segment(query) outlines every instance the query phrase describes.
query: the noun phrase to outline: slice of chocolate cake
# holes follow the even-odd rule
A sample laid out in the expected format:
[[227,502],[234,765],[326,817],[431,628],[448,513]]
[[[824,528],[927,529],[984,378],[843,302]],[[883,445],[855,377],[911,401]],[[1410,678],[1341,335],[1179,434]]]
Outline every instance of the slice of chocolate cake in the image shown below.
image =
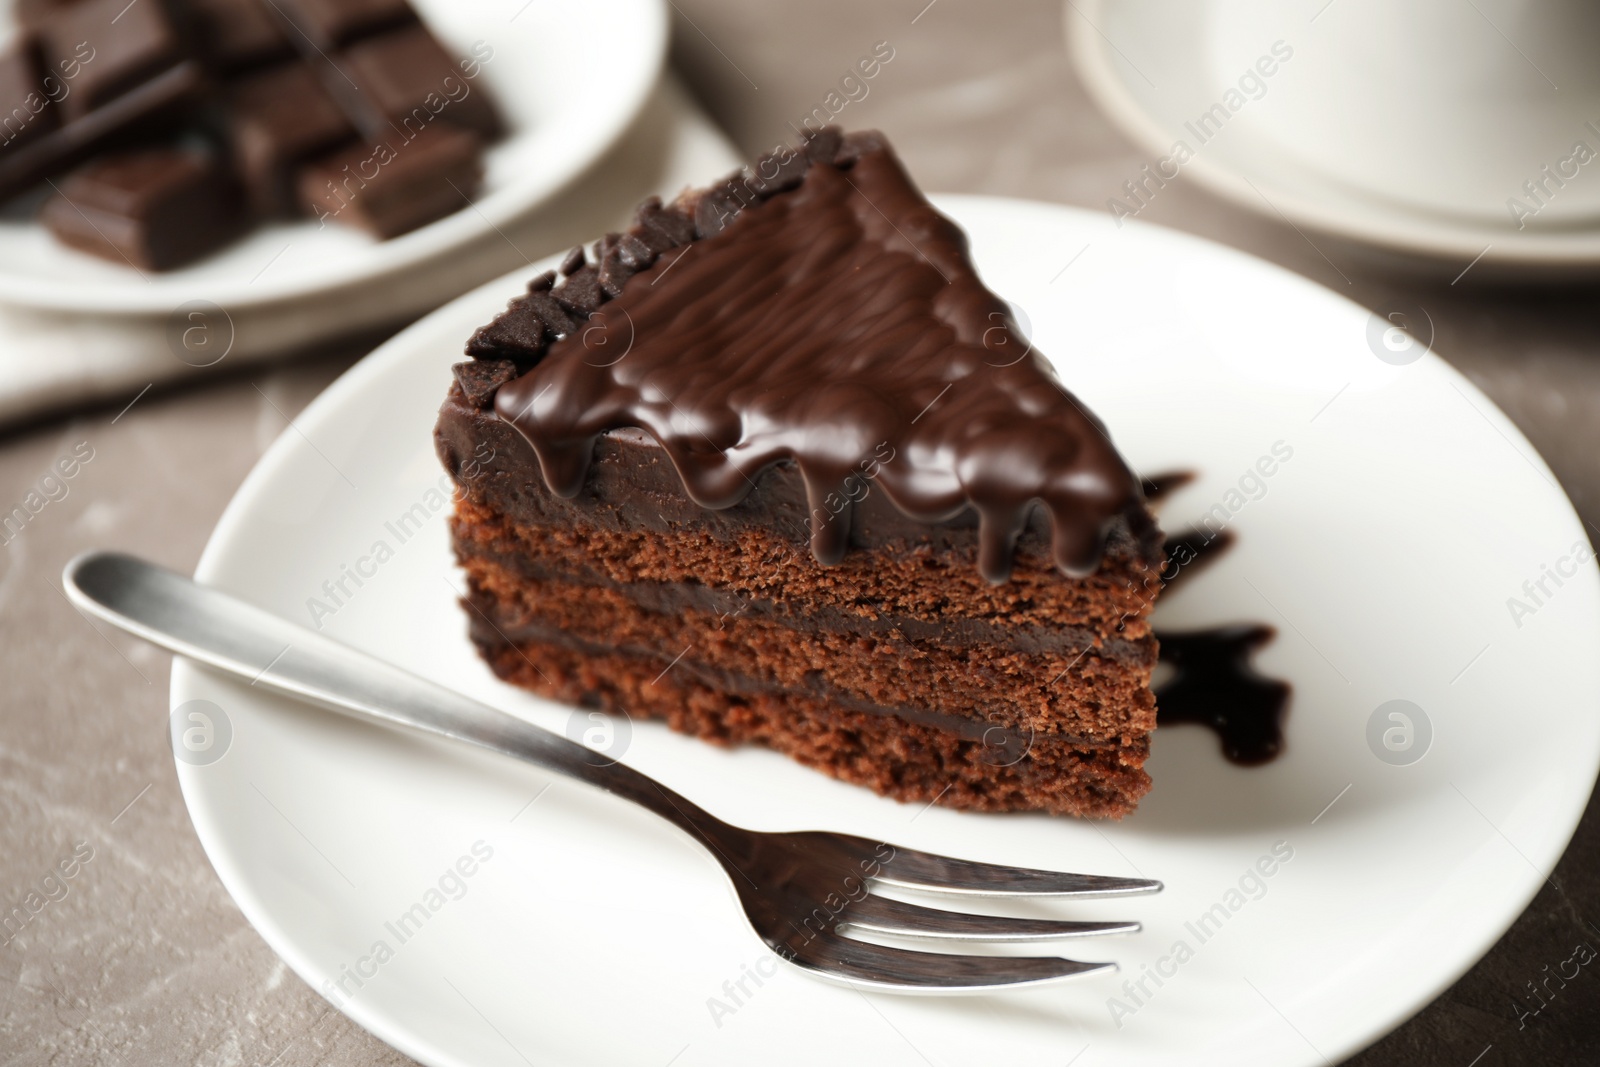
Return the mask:
[[977,279],[962,232],[921,197],[881,135],[823,131],[798,149],[781,149],[714,188],[642,205],[633,228],[568,257],[473,337],[439,416],[436,447],[461,489],[451,532],[467,576],[470,635],[499,677],[560,701],[667,720],[672,727],[718,742],[758,741],[836,776],[908,802],[1116,817],[1131,810],[1150,785],[1143,768],[1156,715],[1149,681],[1158,650],[1147,620],[1159,582],[1162,544],[1139,487],[1102,428],[1018,335],[1006,305]]

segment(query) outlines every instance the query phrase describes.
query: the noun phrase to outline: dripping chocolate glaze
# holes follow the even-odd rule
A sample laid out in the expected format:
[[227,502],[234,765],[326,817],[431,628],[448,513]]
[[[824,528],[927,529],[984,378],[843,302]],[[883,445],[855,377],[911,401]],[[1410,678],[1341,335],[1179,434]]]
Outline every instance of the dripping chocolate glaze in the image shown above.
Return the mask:
[[639,270],[604,308],[608,349],[600,359],[580,327],[551,343],[540,361],[498,389],[493,407],[531,443],[549,489],[566,498],[580,493],[598,434],[626,427],[642,428],[661,442],[694,502],[715,510],[737,505],[767,466],[796,463],[809,496],[811,552],[820,563],[837,563],[846,550],[852,516],[843,486],[869,463],[873,479],[898,510],[919,522],[945,522],[970,508],[979,518],[979,571],[992,583],[1008,579],[1016,540],[1036,503],[1051,515],[1053,560],[1068,574],[1085,575],[1098,565],[1108,524],[1125,515],[1143,532],[1141,489],[1100,426],[1018,333],[1006,305],[980,282],[968,257],[965,235],[921,196],[879,135],[851,135],[829,159],[812,159],[797,185],[744,206],[727,222]]
[[[1173,669],[1173,676],[1156,690],[1158,728],[1188,723],[1207,726],[1217,734],[1225,757],[1236,764],[1255,765],[1270,761],[1283,750],[1283,721],[1292,689],[1288,683],[1260,675],[1251,665],[1249,656],[1275,636],[1274,628],[1258,624],[1235,624],[1187,632],[1156,631],[1161,661]],[[1165,591],[1225,553],[1235,541],[1231,531],[1210,532],[1194,528],[1167,537],[1167,564],[1162,575]],[[1153,501],[1193,479],[1193,474],[1175,473],[1146,480],[1145,495]]]

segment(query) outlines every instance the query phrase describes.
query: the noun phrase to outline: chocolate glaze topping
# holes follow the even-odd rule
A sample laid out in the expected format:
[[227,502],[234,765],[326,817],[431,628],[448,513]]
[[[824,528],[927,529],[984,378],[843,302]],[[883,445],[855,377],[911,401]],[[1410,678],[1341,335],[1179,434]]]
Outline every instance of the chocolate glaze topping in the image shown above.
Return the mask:
[[970,508],[979,517],[979,571],[993,583],[1007,580],[1016,540],[1036,504],[1052,518],[1052,557],[1065,572],[1082,576],[1097,568],[1108,523],[1126,516],[1137,535],[1152,535],[1138,484],[1098,422],[1058,381],[1048,363],[1020,336],[1005,303],[983,286],[968,258],[965,235],[923,199],[879,134],[840,136],[830,129],[797,149],[781,149],[722,184],[666,207],[649,200],[628,234],[606,236],[589,257],[569,253],[563,283],[524,295],[469,342],[469,356],[513,362],[524,373],[496,390],[493,409],[530,441],[549,489],[565,498],[581,492],[598,435],[626,427],[641,428],[660,441],[693,501],[709,509],[729,508],[745,497],[764,468],[785,462],[798,465],[808,494],[811,552],[820,563],[835,563],[845,554],[856,481],[875,481],[897,509],[918,522],[946,522]]

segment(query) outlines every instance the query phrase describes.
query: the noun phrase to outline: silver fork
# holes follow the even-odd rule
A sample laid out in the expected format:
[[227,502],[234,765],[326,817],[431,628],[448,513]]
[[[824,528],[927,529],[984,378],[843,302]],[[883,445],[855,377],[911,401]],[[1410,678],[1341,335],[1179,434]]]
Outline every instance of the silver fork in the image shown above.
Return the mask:
[[1061,873],[960,860],[832,832],[759,833],[725,823],[656,781],[577,743],[475,701],[209,587],[126,555],[90,552],[73,560],[63,572],[68,596],[80,609],[180,655],[357,718],[426,731],[504,753],[629,799],[676,825],[709,850],[730,880],[751,925],[771,950],[815,976],[882,991],[912,993],[981,992],[1027,986],[1117,969],[1115,963],[1088,963],[1050,956],[966,955],[908,950],[844,936],[843,931],[938,942],[1033,942],[1135,932],[1136,922],[1084,922],[951,912],[897,900],[874,891],[879,885],[964,896],[1108,898],[1159,891],[1157,881]]

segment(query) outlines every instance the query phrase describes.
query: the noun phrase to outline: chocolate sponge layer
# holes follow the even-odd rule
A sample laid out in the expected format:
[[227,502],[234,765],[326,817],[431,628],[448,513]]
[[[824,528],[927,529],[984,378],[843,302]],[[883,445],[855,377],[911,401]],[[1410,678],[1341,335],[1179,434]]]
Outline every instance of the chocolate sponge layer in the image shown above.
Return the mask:
[[462,489],[451,528],[456,553],[467,574],[473,638],[497,675],[551,698],[650,718],[713,741],[763,743],[838,777],[906,801],[997,811],[1030,810],[1099,817],[1125,815],[1150,787],[1143,766],[1156,710],[1147,684],[1158,653],[1147,619],[1159,565],[1129,531],[1113,529],[1100,570],[1086,579],[1065,578],[1049,558],[1047,529],[1035,522],[1022,534],[1012,580],[991,586],[973,568],[977,540],[971,523],[916,524],[870,492],[855,509],[851,550],[839,566],[821,567],[807,551],[804,488],[781,466],[768,471],[744,504],[710,512],[686,500],[674,469],[648,435],[624,431],[601,438],[584,491],[570,501],[549,494],[527,442],[496,417],[451,391],[436,432],[440,455]]
[[671,728],[717,743],[758,742],[842,780],[906,802],[994,812],[1032,810],[1089,817],[1122,817],[1149,789],[1150,781],[1142,766],[1148,754],[1148,738],[1126,746],[1082,746],[1058,739],[1034,738],[1026,748],[888,714],[849,710],[819,696],[773,691],[739,691],[679,665],[663,674],[664,662],[625,653],[578,647],[563,641],[525,639],[511,645],[473,630],[486,659],[500,678],[559,701],[665,720]]

